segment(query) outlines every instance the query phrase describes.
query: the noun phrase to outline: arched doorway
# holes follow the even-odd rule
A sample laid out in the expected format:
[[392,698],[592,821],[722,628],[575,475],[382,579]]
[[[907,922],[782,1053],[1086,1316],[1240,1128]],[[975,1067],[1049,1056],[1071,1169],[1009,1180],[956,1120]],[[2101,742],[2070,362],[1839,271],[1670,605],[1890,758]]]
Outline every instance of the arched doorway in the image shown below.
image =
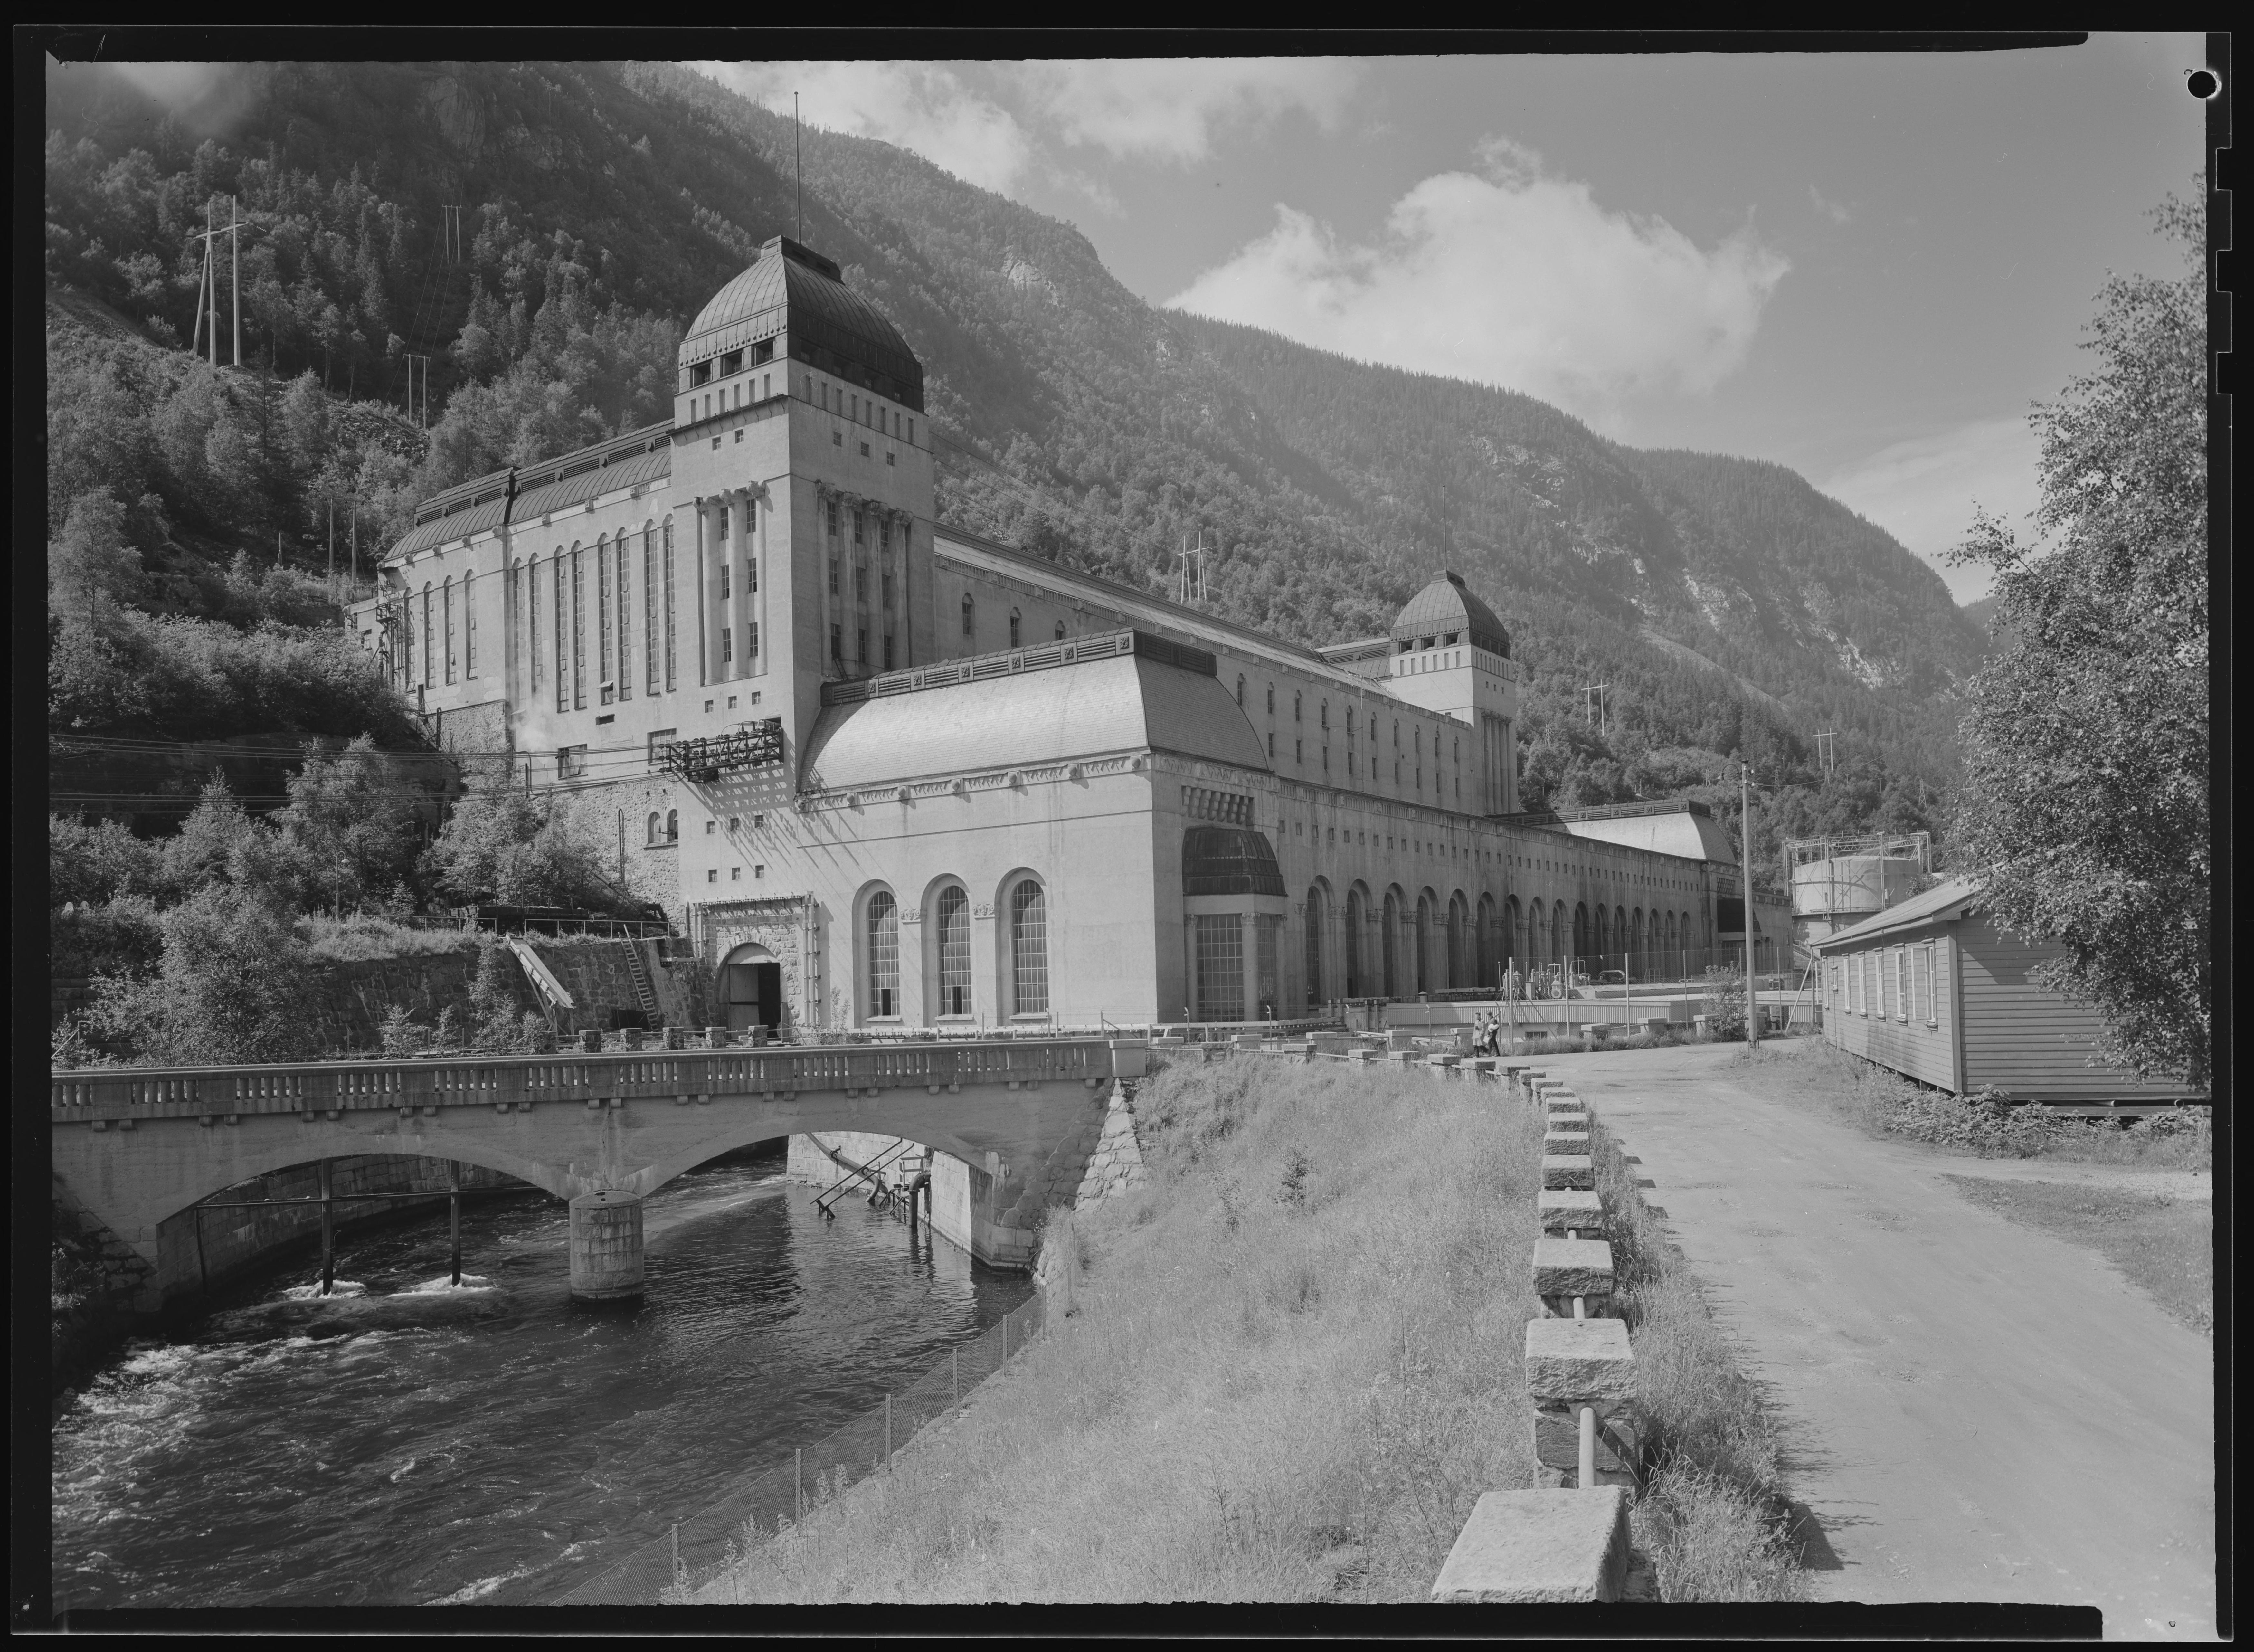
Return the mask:
[[733,1031],[759,1026],[774,1030],[781,1024],[782,994],[780,964],[766,947],[748,943],[730,950],[720,969],[720,988],[726,1012],[726,1025]]

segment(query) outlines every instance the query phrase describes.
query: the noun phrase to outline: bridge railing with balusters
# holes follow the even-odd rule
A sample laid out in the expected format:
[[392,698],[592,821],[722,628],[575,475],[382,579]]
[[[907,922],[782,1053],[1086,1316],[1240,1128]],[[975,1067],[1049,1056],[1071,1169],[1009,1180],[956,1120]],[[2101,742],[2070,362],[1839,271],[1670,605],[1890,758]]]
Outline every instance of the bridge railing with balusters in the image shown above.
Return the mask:
[[[545,1103],[718,1095],[752,1095],[772,1099],[808,1092],[867,1093],[919,1087],[934,1094],[975,1084],[1099,1083],[1122,1072],[1113,1040],[1089,1039],[539,1054],[443,1057],[232,1067],[80,1068],[51,1074],[51,1121],[129,1128],[136,1121],[192,1116],[205,1123],[261,1113],[340,1117],[346,1112],[394,1110],[434,1116],[444,1106],[488,1106],[504,1111]],[[1142,1070],[1139,1058],[1126,1064],[1128,1077]]]

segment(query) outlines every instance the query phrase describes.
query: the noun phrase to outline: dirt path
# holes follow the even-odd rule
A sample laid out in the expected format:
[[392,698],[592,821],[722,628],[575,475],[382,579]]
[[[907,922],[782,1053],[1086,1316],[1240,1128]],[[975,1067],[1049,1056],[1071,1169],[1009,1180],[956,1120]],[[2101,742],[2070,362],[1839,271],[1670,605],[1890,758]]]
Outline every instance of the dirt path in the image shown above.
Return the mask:
[[[1656,1183],[1647,1196],[1659,1205],[1785,1428],[1790,1490],[1824,1533],[1810,1554],[1818,1599],[1877,1601],[2000,1600],[2097,1605],[2110,1639],[2214,1635],[2213,1349],[2090,1251],[1976,1208],[1942,1179],[2008,1166],[1874,1140],[1730,1064],[1736,1047],[1718,1046],[1552,1057],[1548,1070],[1576,1086]],[[2112,1167],[2041,1164],[2027,1170],[2047,1181]]]

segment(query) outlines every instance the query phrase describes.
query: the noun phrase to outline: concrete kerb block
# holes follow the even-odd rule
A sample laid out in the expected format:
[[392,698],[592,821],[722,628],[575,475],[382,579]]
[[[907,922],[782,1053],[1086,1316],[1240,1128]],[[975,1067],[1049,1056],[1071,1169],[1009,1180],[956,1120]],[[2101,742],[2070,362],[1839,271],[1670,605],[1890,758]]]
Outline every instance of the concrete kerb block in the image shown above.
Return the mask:
[[1594,1189],[1593,1159],[1589,1155],[1545,1153],[1542,1159],[1543,1186],[1546,1189]]
[[1537,1403],[1568,1405],[1634,1399],[1636,1388],[1636,1368],[1625,1321],[1614,1319],[1540,1319],[1528,1321],[1525,1340],[1524,1365],[1529,1394]]
[[1590,1116],[1586,1110],[1576,1111],[1554,1109],[1548,1113],[1546,1123],[1549,1128],[1586,1130],[1589,1128]]
[[1592,1190],[1561,1189],[1544,1189],[1537,1197],[1537,1214],[1544,1232],[1562,1233],[1570,1228],[1586,1235],[1600,1235],[1607,1231],[1600,1195]]
[[1628,1496],[1620,1487],[1604,1487],[1590,1493],[1547,1491],[1491,1491],[1482,1494],[1447,1557],[1432,1592],[1437,1601],[1490,1603],[1596,1602],[1619,1600],[1625,1585],[1628,1556]]
[[[1596,1421],[1594,1457],[1600,1484],[1635,1485],[1641,1472],[1642,1428],[1632,1407],[1616,1404],[1600,1410]],[[1578,1407],[1538,1408],[1532,1419],[1534,1452],[1538,1466],[1564,1472],[1564,1484],[1572,1485],[1578,1480],[1579,1431]]]
[[1544,1236],[1535,1241],[1531,1262],[1536,1293],[1545,1298],[1602,1298],[1613,1294],[1616,1276],[1611,1246],[1603,1239],[1570,1239]]

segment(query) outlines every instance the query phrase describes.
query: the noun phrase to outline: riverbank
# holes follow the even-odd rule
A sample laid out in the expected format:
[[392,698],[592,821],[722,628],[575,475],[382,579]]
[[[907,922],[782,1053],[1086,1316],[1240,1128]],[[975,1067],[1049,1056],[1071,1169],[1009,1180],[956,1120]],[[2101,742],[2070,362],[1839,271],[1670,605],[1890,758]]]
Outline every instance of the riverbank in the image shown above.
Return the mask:
[[[882,1473],[760,1544],[743,1564],[698,1590],[701,1603],[1225,1600],[1422,1601],[1480,1493],[1535,1483],[1522,1363],[1525,1322],[1543,1312],[1530,1288],[1542,1126],[1501,1087],[1326,1063],[1308,1066],[1242,1056],[1156,1073],[1135,1100],[1147,1186],[1052,1221],[1043,1270],[1052,1292],[1048,1330],[952,1418],[919,1437]],[[1712,1447],[1744,1441],[1753,1390],[1712,1382],[1720,1337],[1691,1344],[1652,1263],[1638,1354],[1685,1377],[1655,1423],[1676,1476],[1638,1532],[1667,1553],[1731,1545],[1734,1598],[1790,1598],[1790,1560]]]

